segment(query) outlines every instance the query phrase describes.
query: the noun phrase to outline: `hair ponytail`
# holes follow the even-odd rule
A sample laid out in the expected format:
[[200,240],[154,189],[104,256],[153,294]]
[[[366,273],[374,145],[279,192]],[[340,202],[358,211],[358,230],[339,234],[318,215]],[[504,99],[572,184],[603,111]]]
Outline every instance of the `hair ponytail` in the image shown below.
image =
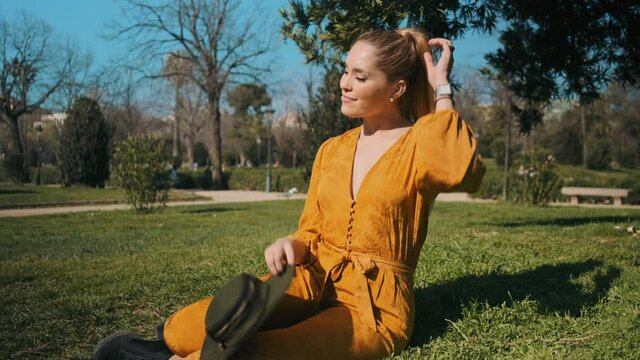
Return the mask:
[[420,30],[413,28],[394,30],[375,30],[362,34],[355,42],[362,41],[374,46],[377,50],[377,65],[386,74],[390,81],[404,80],[407,85],[406,91],[398,100],[398,104],[403,115],[413,121],[433,111],[434,107],[433,90],[428,81],[423,53],[431,51],[426,35]]

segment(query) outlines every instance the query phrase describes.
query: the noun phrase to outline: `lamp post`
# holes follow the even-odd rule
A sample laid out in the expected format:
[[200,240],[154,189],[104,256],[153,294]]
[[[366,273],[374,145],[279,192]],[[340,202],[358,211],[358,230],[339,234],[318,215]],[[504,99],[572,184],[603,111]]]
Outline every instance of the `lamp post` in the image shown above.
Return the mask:
[[272,173],[271,168],[272,164],[271,163],[271,129],[274,113],[275,112],[271,107],[265,110],[267,117],[267,129],[268,133],[267,154],[267,166],[266,189],[267,192],[271,192]]
[[42,149],[41,144],[41,135],[43,130],[43,126],[42,122],[36,122],[34,125],[37,135],[38,143],[38,147],[36,153],[36,164],[37,168],[36,185],[40,185],[41,181],[41,172],[40,157],[40,153]]

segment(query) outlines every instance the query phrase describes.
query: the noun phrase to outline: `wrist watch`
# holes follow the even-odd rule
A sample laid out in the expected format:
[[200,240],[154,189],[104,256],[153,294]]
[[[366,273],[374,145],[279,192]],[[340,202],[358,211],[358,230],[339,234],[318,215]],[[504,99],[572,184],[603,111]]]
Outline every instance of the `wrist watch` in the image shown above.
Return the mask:
[[434,90],[435,90],[435,98],[436,100],[443,97],[453,97],[453,90],[450,84],[449,83],[445,84],[437,85]]

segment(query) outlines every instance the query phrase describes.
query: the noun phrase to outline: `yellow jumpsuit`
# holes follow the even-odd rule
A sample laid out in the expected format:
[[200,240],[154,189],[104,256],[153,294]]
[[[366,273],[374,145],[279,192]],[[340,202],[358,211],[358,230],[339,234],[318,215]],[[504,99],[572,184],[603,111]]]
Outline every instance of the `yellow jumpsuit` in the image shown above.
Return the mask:
[[[288,236],[305,242],[308,250],[304,261],[296,267],[296,275],[284,299],[260,330],[236,356],[240,359],[377,359],[401,352],[407,345],[412,333],[415,315],[413,285],[413,276],[427,232],[429,212],[438,193],[448,191],[476,191],[486,168],[476,157],[476,139],[472,131],[455,110],[444,110],[420,117],[373,165],[363,180],[356,199],[352,196],[351,177],[356,147],[362,126],[323,142],[315,157],[308,193],[297,231]],[[165,322],[165,342],[176,354],[197,360],[205,337],[204,316],[211,299],[207,298],[177,311]],[[266,281],[268,274],[260,278]]]

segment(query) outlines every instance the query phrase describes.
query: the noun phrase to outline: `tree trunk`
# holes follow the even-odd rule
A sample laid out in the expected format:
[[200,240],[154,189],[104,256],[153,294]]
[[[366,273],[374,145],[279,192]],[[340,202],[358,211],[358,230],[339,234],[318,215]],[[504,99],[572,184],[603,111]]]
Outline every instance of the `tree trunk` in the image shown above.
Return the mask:
[[503,199],[508,202],[509,196],[508,187],[509,183],[508,178],[510,155],[511,131],[512,112],[511,111],[511,98],[507,102],[507,106],[505,120],[505,149],[504,162],[503,185]]
[[221,133],[221,115],[219,107],[219,94],[214,94],[209,97],[209,109],[212,116],[211,120],[212,122],[211,142],[210,140],[211,147],[209,148],[212,167],[212,175],[213,189],[224,189],[225,187],[222,169]]
[[12,153],[20,155],[22,158],[22,183],[28,182],[28,175],[27,158],[25,149],[25,145],[23,139],[23,135],[20,128],[19,118],[15,118],[9,115],[6,115],[7,123],[9,126],[9,135],[8,140],[7,153]]
[[580,106],[581,123],[581,127],[583,140],[583,165],[586,169],[587,168],[588,156],[587,139],[586,126],[585,111],[584,106],[582,103]]
[[[193,137],[191,136],[185,136],[185,144],[187,159],[187,163],[190,169],[194,168],[193,167],[194,162],[193,151]],[[204,164],[200,164],[198,165],[202,165]]]
[[175,98],[174,121],[173,136],[172,163],[180,156],[180,145],[179,141],[180,137],[179,132],[179,114],[178,116],[179,108],[179,100],[180,102],[179,94],[180,87],[177,83],[175,86]]

